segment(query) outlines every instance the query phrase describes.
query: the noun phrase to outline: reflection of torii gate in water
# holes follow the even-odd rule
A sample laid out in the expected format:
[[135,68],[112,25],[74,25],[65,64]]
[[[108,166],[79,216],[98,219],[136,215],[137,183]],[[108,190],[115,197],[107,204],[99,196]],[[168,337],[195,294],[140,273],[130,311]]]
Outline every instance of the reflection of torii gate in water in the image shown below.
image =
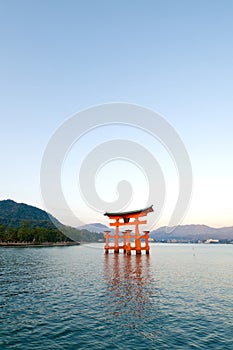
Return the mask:
[[[115,220],[115,222],[110,224],[110,226],[115,226],[115,233],[110,235],[110,231],[105,231],[106,235],[105,253],[108,254],[109,250],[114,250],[114,253],[119,253],[119,249],[123,249],[125,253],[130,255],[132,250],[136,250],[136,254],[141,254],[142,250],[146,250],[146,254],[149,254],[149,249],[150,249],[148,240],[149,236],[149,231],[144,231],[143,235],[140,234],[139,227],[140,224],[145,224],[148,222],[145,220],[139,220],[140,216],[141,217],[147,216],[148,213],[153,212],[152,206],[146,208],[138,210],[126,212],[112,213],[106,212],[104,215],[109,217],[110,220]],[[119,231],[119,226],[130,226],[135,225],[135,233],[131,234],[132,230],[126,229],[120,236]],[[109,241],[110,237],[114,239],[114,245],[109,245]],[[145,239],[145,246],[142,246],[141,239]],[[119,243],[119,239],[123,239],[123,243],[121,246]],[[131,239],[134,238],[134,246],[131,245]]]

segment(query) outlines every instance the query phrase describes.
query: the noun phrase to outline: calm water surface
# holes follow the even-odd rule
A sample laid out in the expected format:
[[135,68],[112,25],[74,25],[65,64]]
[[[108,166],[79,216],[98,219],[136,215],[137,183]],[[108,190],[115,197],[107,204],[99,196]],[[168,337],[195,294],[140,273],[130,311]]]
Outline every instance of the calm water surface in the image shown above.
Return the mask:
[[44,350],[51,349],[72,350],[77,349],[233,349],[233,245],[168,245],[151,245],[151,256],[104,255],[102,244],[90,246],[39,248],[0,248],[0,349]]

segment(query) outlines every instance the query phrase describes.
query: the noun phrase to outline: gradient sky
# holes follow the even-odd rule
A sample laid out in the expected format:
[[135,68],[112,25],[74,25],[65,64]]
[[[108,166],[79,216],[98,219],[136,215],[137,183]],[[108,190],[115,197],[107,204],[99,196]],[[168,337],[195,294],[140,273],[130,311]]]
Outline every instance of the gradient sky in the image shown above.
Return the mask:
[[[185,0],[139,1],[135,0],[91,1],[54,0],[34,1],[0,0],[0,100],[1,135],[0,140],[1,160],[0,183],[1,187],[0,200],[9,198],[44,208],[40,193],[40,166],[43,153],[51,136],[60,124],[74,113],[94,105],[110,102],[128,102],[148,107],[162,114],[175,128],[184,142],[192,162],[194,181],[192,202],[183,223],[201,223],[216,227],[233,225],[233,97],[233,2],[225,0]],[[162,225],[169,221],[165,214],[157,224]],[[91,217],[89,221],[102,221],[98,215]]]

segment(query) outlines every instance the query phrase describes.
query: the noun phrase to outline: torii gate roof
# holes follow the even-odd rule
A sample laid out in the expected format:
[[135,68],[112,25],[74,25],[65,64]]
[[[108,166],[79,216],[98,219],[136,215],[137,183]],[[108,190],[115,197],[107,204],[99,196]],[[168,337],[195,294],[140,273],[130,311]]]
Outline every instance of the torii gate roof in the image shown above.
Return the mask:
[[153,209],[153,205],[150,206],[142,209],[131,211],[125,212],[121,212],[113,213],[111,212],[107,212],[103,215],[110,217],[108,218],[114,217],[112,218],[117,217],[126,218],[138,216],[145,216],[149,213],[154,211]]

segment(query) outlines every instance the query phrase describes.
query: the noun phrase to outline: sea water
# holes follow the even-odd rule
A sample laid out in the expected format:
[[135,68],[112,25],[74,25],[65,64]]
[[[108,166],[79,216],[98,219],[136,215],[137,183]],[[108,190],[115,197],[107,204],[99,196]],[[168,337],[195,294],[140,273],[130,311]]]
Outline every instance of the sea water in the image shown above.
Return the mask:
[[105,255],[102,243],[83,246],[35,248],[0,248],[0,349],[44,350],[53,349],[71,350],[78,349],[233,349],[233,245],[151,244],[151,254],[139,256],[116,255],[112,254]]

